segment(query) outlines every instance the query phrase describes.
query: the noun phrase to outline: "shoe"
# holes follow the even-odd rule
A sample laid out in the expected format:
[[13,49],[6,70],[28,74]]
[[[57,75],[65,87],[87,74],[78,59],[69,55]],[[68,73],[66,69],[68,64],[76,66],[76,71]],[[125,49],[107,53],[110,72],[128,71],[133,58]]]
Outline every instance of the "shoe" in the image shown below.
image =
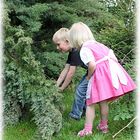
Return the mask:
[[77,136],[82,137],[92,135],[92,131],[87,131],[86,129],[82,129],[84,130],[79,131],[77,135]]
[[82,118],[80,118],[75,115],[71,113],[70,112],[69,116],[71,119],[78,120],[78,121]]
[[101,131],[103,134],[104,132],[104,134],[109,132],[108,127],[108,125],[104,125],[100,124],[97,126],[97,129]]

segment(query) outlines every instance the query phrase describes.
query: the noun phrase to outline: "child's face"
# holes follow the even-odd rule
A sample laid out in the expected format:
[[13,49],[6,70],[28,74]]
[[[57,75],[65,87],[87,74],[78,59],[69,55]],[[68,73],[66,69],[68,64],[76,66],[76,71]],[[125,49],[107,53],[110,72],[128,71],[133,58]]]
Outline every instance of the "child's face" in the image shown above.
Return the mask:
[[69,42],[66,40],[67,41],[60,40],[58,41],[55,42],[55,43],[57,47],[57,51],[58,50],[64,53],[67,52],[71,51],[70,50]]

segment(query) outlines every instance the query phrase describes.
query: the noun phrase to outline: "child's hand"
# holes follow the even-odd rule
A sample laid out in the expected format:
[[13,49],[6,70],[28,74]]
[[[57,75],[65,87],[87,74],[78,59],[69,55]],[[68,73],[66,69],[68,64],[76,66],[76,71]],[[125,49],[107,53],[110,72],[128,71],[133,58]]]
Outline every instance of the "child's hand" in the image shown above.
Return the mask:
[[59,92],[63,92],[65,90],[60,87],[58,88]]
[[86,80],[89,81],[90,77],[89,79],[87,75],[86,77]]

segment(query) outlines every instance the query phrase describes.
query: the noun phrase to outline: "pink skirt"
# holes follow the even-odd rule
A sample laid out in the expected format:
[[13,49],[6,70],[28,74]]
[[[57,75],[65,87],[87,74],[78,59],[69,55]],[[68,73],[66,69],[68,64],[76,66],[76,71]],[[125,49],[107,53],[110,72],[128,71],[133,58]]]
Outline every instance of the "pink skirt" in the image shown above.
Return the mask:
[[121,68],[124,73],[126,78],[127,78],[127,83],[126,85],[122,84],[119,80],[119,85],[118,89],[114,88],[113,84],[112,83],[112,79],[109,67],[109,62],[107,61],[104,62],[97,65],[96,66],[96,70],[95,70],[93,75],[90,81],[90,86],[89,86],[87,91],[89,96],[87,100],[86,99],[86,104],[89,105],[100,102],[106,100],[108,101],[111,100],[115,99],[121,96],[126,94],[127,93],[136,89],[136,85],[132,79],[122,66],[118,63],[119,67]]

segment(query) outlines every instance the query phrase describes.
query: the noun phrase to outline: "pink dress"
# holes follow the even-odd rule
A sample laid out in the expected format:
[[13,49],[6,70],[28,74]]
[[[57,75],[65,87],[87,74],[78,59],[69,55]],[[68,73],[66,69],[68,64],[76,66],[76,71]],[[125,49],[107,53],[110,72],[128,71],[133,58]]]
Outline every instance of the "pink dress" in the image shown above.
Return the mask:
[[86,47],[89,48],[92,52],[95,59],[96,64],[96,68],[90,80],[87,91],[87,98],[86,102],[88,106],[89,105],[95,103],[100,102],[104,100],[111,100],[116,98],[136,89],[136,86],[133,80],[132,79],[122,66],[118,63],[116,58],[112,50],[111,50],[104,45],[98,42],[88,41],[84,43],[82,47]]

